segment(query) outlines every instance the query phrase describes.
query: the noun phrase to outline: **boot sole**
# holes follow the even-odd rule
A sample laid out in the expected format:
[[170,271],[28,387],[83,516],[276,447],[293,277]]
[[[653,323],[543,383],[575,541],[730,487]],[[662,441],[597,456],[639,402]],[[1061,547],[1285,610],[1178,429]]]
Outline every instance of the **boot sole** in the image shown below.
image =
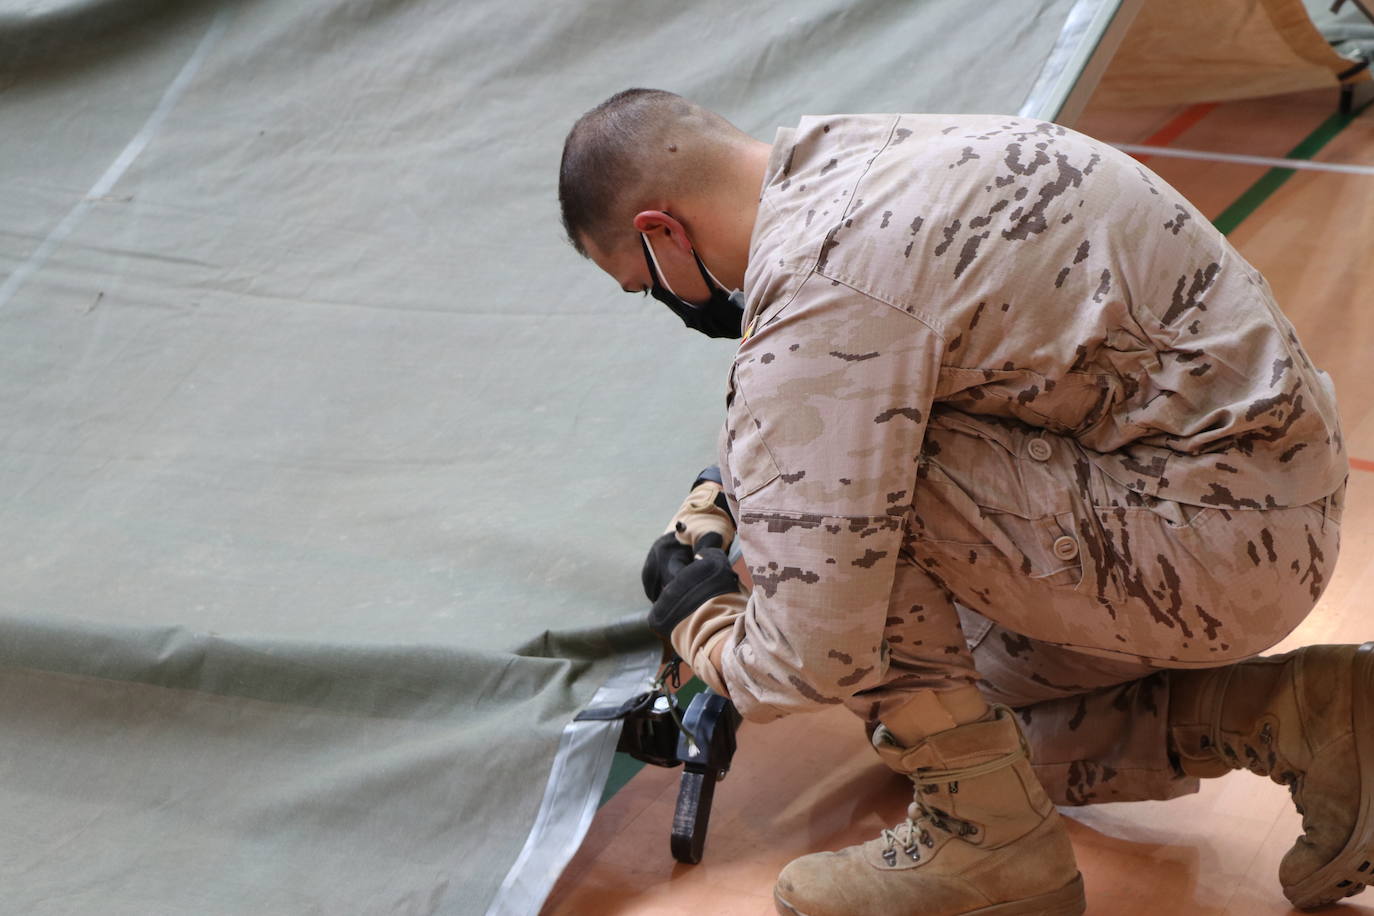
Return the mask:
[[[961,916],[1081,916],[1085,911],[1086,905],[1082,875],[1077,875],[1070,883],[1051,893],[1021,900],[1003,903],[964,912]],[[775,891],[775,907],[780,916],[812,916],[787,902]]]
[[1286,897],[1297,907],[1304,909],[1323,905],[1360,893],[1368,882],[1374,881],[1374,641],[1361,645],[1354,655],[1352,677],[1353,692],[1352,711],[1357,757],[1355,765],[1360,775],[1360,792],[1359,813],[1350,837],[1341,852],[1307,878],[1284,889]]

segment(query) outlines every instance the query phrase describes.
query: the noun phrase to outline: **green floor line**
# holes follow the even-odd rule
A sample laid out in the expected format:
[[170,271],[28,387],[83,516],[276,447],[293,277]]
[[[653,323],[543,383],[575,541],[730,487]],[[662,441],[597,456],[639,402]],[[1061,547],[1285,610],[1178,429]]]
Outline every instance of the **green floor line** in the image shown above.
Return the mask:
[[[1288,180],[1295,173],[1295,169],[1275,167],[1270,169],[1212,222],[1226,236],[1232,232]],[[1285,158],[1296,159],[1310,159],[1333,139],[1368,107],[1369,103],[1349,114],[1333,114],[1289,152]]]
[[[1258,208],[1294,174],[1295,170],[1286,168],[1271,168],[1212,222],[1224,234],[1228,235]],[[1310,159],[1374,103],[1370,102],[1348,115],[1336,114],[1331,116],[1289,152],[1285,158],[1298,159]],[[646,765],[625,754],[616,752],[599,805],[603,805],[631,780]],[[705,685],[696,677],[681,687],[679,698],[684,709],[695,695],[705,689]]]

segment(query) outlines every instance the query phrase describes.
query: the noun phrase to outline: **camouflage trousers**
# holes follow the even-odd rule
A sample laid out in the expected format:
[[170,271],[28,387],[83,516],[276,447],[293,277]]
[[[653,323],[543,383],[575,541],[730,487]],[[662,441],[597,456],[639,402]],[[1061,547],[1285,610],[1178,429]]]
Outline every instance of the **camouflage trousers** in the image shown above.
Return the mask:
[[1189,505],[1145,497],[1102,473],[1072,439],[1014,423],[937,410],[930,422],[914,502],[917,513],[895,577],[885,634],[890,666],[885,684],[853,697],[849,705],[872,725],[916,690],[949,688],[974,680],[989,701],[1011,706],[1021,717],[1037,774],[1058,804],[1171,798],[1197,789],[1171,761],[1167,742],[1168,668],[1216,667],[1255,656],[1284,638],[1310,612],[1329,580],[1338,550],[1343,489],[1309,506],[1255,510]]

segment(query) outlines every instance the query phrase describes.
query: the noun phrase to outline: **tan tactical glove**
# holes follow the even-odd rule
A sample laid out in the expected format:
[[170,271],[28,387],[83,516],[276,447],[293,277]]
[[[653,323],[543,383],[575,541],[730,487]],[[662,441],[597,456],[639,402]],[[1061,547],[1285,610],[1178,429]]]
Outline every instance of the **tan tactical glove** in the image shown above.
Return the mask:
[[695,548],[701,537],[711,532],[720,535],[723,547],[727,552],[735,534],[735,525],[727,509],[722,486],[718,479],[719,471],[712,467],[703,471],[687,498],[674,516],[667,530],[674,533],[680,543]]

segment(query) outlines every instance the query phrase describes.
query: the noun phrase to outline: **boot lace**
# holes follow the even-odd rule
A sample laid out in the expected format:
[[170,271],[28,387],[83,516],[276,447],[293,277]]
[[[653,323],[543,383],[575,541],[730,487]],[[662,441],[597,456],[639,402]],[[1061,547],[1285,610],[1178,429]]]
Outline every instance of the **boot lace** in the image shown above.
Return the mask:
[[975,837],[980,832],[977,824],[954,817],[926,802],[922,796],[937,794],[944,785],[951,796],[959,792],[959,781],[976,778],[1012,765],[1028,755],[1023,743],[1021,748],[998,758],[972,767],[949,770],[922,769],[910,775],[916,788],[914,800],[908,807],[906,821],[892,828],[883,830],[879,838],[885,843],[881,855],[890,868],[896,865],[899,854],[905,854],[912,862],[920,861],[921,849],[935,847],[935,837],[931,830],[937,830],[952,837]]
[[895,866],[899,850],[913,861],[919,861],[921,847],[934,847],[935,839],[928,828],[940,829],[949,822],[938,818],[934,811],[917,802],[913,802],[908,808],[906,821],[893,828],[883,830],[880,837],[884,842],[882,856],[889,866]]

